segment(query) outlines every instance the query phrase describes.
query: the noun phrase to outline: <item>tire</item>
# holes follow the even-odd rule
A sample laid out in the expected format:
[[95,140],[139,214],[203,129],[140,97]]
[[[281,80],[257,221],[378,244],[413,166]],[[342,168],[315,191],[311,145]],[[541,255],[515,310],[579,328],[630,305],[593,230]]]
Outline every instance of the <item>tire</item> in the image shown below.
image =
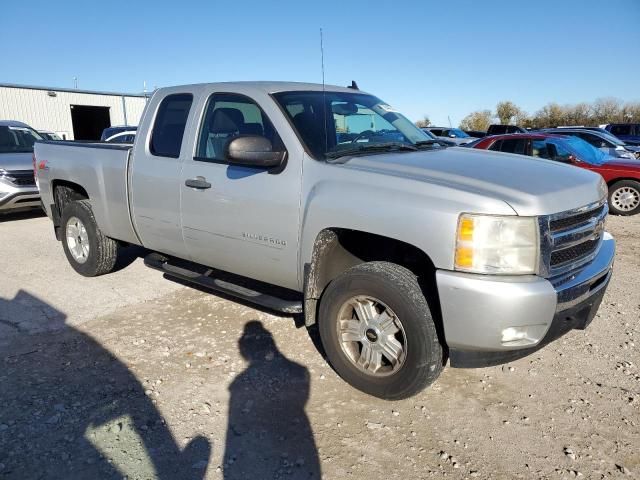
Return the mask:
[[635,215],[640,213],[640,182],[633,180],[623,180],[615,183],[609,188],[609,193],[608,200],[611,213],[618,215],[627,216]]
[[[388,262],[371,262],[355,266],[340,275],[329,284],[320,301],[318,325],[321,340],[329,361],[338,374],[348,383],[357,389],[381,399],[396,400],[411,397],[435,381],[443,370],[443,351],[428,304],[415,276],[406,268]],[[359,313],[363,309],[379,316],[372,323],[362,322]],[[398,352],[397,344],[402,344],[403,350],[394,365],[385,351]],[[385,313],[393,319],[392,326],[387,320],[386,327],[376,324]],[[363,355],[365,344],[367,353],[377,347],[382,353],[382,362],[378,354]],[[386,332],[392,332],[397,329],[392,340]]]
[[[98,227],[88,200],[77,200],[69,203],[65,206],[61,216],[62,241],[64,252],[70,264],[77,273],[87,277],[99,276],[110,272],[114,269],[118,254],[119,246],[116,241],[104,235]],[[77,242],[72,237],[71,232],[76,233]],[[70,228],[75,226],[75,231]],[[82,237],[83,241],[77,238]]]

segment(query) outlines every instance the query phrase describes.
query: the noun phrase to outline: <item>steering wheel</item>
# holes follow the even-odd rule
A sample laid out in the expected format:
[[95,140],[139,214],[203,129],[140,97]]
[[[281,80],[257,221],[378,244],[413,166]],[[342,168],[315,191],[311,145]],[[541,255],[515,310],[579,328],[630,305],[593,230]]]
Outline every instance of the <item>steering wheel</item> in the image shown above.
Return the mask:
[[351,142],[351,143],[355,143],[362,138],[366,138],[367,137],[375,134],[375,132],[371,130],[367,130],[363,131],[354,138]]

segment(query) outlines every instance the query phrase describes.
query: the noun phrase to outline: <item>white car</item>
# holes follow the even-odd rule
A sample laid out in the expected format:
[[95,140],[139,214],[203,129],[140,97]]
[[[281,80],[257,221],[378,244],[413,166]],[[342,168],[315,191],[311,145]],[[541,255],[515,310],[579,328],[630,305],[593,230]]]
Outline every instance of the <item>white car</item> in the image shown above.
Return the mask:
[[126,131],[118,133],[107,138],[104,142],[110,143],[133,144],[135,137],[137,131]]

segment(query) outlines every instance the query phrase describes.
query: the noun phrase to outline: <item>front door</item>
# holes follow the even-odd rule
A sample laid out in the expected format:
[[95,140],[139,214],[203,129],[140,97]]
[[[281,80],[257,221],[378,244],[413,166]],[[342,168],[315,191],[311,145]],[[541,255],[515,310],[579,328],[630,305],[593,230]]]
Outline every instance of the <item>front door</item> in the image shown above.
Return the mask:
[[181,206],[184,241],[191,260],[205,265],[289,288],[297,288],[297,244],[299,221],[299,202],[301,186],[301,167],[299,162],[291,162],[280,172],[272,172],[262,169],[231,165],[226,159],[224,148],[230,140],[239,135],[260,135],[268,138],[276,149],[285,149],[280,136],[262,109],[248,96],[228,93],[214,93],[207,101],[197,138],[195,157],[186,159],[182,173],[182,185]]

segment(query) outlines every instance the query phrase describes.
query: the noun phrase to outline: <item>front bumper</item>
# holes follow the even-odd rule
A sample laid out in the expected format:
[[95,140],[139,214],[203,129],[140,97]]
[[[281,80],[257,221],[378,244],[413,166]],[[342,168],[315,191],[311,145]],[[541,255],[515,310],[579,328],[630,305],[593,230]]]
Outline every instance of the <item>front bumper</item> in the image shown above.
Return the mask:
[[442,314],[445,338],[448,346],[451,366],[466,368],[481,367],[500,364],[526,356],[575,328],[585,329],[595,315],[611,277],[616,241],[606,232],[599,252],[593,261],[576,274],[556,286],[544,278],[533,276],[512,277],[505,276],[495,277],[439,270],[436,275]]
[[40,195],[37,186],[21,187],[10,185],[3,183],[0,187],[0,213],[7,213],[11,211],[38,207],[41,205],[40,200]]

